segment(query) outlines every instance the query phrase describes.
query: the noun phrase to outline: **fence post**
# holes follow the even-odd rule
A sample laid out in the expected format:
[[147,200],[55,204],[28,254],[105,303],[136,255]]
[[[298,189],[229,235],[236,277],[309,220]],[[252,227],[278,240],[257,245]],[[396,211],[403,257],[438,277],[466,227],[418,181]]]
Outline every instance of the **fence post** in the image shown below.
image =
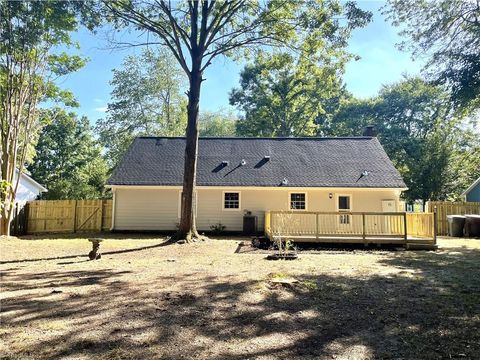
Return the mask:
[[76,230],[77,213],[77,201],[76,199],[74,204],[73,221],[73,232],[76,233],[77,228]]
[[437,213],[437,207],[435,206],[433,210],[433,235],[434,245],[438,244],[437,243],[437,233],[438,227],[437,229],[438,224]]
[[100,200],[100,215],[99,228],[99,232],[101,232],[103,227],[103,211],[104,205],[103,207],[104,200],[102,200],[104,199]]
[[19,235],[19,203],[17,202],[15,203],[14,216],[13,233],[12,235],[16,235],[15,236]]
[[319,213],[316,213],[315,218],[315,235],[317,241],[319,237]]
[[25,214],[24,212],[25,217],[24,224],[25,229],[24,230],[24,234],[26,234],[28,233],[28,229],[29,223],[28,223],[30,208],[30,204],[31,203],[27,202],[24,209],[25,209]]
[[406,245],[408,240],[407,227],[407,213],[405,212],[403,212],[404,226],[404,239]]
[[362,213],[362,235],[364,243],[366,244],[366,217],[365,213]]

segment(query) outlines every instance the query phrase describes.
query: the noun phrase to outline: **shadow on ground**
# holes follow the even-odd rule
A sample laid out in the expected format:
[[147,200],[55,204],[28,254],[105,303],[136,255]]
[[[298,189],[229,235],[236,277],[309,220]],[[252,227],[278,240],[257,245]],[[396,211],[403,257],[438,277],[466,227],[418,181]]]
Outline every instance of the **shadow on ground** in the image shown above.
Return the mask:
[[[385,265],[399,267],[400,271],[393,275],[356,276],[306,275],[298,278],[299,283],[292,285],[274,285],[266,279],[243,281],[228,276],[213,277],[203,273],[188,273],[170,277],[159,274],[154,283],[129,283],[122,278],[128,273],[110,269],[86,271],[71,271],[16,274],[15,269],[3,273],[3,286],[10,291],[32,287],[44,289],[43,294],[25,294],[2,302],[4,337],[6,345],[27,328],[50,333],[45,340],[36,340],[34,336],[25,342],[29,345],[13,356],[55,359],[84,356],[127,359],[150,358],[202,358],[215,359],[284,358],[437,359],[458,357],[472,359],[478,357],[480,338],[480,289],[479,264],[480,254],[478,250],[461,249],[449,252],[423,252],[393,253],[382,261]],[[180,291],[166,291],[161,284],[173,282],[181,284]],[[65,293],[53,294],[49,291],[53,284],[60,284]]]
[[[21,259],[0,261],[0,265],[3,264],[26,263],[31,262],[54,260],[71,259],[80,257],[84,257],[88,259],[88,253],[81,253],[74,255],[69,255],[52,257],[34,258],[27,258]],[[152,245],[142,246],[133,248],[114,250],[108,251],[104,251],[100,249],[100,253],[103,255],[121,254],[125,253],[141,251],[171,245],[173,244],[161,238],[160,243]],[[76,262],[66,262],[62,264],[70,264]],[[88,261],[86,260],[82,260],[75,263],[81,262]],[[88,249],[91,250],[91,248]]]

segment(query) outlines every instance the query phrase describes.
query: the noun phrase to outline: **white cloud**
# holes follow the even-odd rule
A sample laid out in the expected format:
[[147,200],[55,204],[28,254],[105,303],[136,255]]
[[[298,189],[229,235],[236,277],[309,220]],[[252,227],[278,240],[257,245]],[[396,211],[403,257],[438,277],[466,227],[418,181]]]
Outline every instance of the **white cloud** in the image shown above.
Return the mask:
[[103,103],[104,101],[103,100],[98,98],[94,98],[94,100],[93,98],[94,102],[99,103]]
[[104,113],[105,112],[106,112],[108,108],[107,106],[103,106],[101,107],[95,108],[95,111]]

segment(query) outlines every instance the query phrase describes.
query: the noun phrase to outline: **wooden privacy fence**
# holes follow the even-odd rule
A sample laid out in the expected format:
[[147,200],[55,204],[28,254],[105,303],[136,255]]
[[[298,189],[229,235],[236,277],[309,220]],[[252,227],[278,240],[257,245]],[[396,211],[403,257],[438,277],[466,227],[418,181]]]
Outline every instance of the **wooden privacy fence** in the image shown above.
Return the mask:
[[20,236],[25,234],[26,232],[26,212],[25,207],[18,203],[16,203],[13,212],[13,219],[10,226],[10,234],[14,236]]
[[298,241],[312,241],[351,242],[394,243],[400,241],[407,243],[408,240],[424,240],[435,243],[436,239],[435,230],[435,217],[433,213],[416,213],[412,214],[403,212],[303,212],[267,211],[265,215],[265,232],[268,237],[288,237]]
[[427,202],[427,211],[432,213],[436,207],[438,219],[438,235],[448,235],[448,226],[447,215],[452,215],[480,214],[480,202],[446,202],[438,201],[434,202]]
[[107,231],[110,229],[112,218],[112,200],[40,200],[27,203],[26,213],[27,231],[28,234],[55,232],[74,232]]

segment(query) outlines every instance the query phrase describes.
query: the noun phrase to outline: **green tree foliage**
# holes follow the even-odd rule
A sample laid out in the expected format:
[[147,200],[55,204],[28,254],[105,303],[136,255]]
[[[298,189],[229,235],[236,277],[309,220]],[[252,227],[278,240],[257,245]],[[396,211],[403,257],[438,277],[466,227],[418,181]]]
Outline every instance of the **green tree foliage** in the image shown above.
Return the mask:
[[107,166],[101,154],[101,149],[93,138],[92,131],[88,120],[85,116],[78,119],[74,113],[65,111],[61,109],[52,109],[46,115],[45,122],[49,123],[42,129],[36,149],[36,156],[33,163],[28,166],[31,176],[47,187],[48,192],[42,194],[43,199],[92,199],[101,198],[104,194],[104,186],[107,175]]
[[2,196],[4,197],[0,197],[0,210],[4,207],[4,203],[3,199],[6,195],[8,192],[8,190],[10,187],[11,186],[6,180],[0,179],[0,194],[4,195]]
[[[376,98],[363,100],[352,99],[344,103],[334,117],[328,131],[333,135],[361,135],[366,125],[375,125],[381,143],[403,177],[409,189],[403,194],[407,200],[440,200],[455,196],[452,191],[462,191],[452,185],[452,181],[460,176],[452,173],[452,165],[456,166],[454,159],[461,150],[458,140],[464,133],[461,126],[461,120],[457,115],[448,95],[441,87],[432,85],[419,78],[406,78],[401,82],[383,87]],[[465,138],[463,149],[470,148],[471,140]]]
[[446,196],[448,200],[462,200],[461,193],[469,187],[474,181],[480,177],[480,140],[479,129],[474,126],[464,126],[456,130],[453,156],[450,160],[448,179],[446,190]]
[[26,163],[33,154],[33,148],[39,131],[42,125],[40,121],[41,115],[40,103],[47,100],[64,102],[67,106],[75,104],[72,94],[59,88],[54,81],[60,77],[83,67],[84,61],[81,57],[61,52],[62,48],[76,45],[71,39],[69,34],[77,29],[82,22],[92,29],[98,22],[98,15],[91,11],[91,2],[84,1],[0,1],[0,8],[0,131],[1,140],[0,161],[1,178],[10,184],[6,192],[0,193],[0,200],[4,204],[0,216],[1,221],[0,234],[9,234],[9,227],[19,181],[13,182],[16,169],[22,172]]
[[100,140],[106,147],[106,156],[110,165],[114,166],[124,154],[134,137],[144,135],[174,136],[184,135],[186,124],[186,101],[180,92],[186,85],[176,61],[171,54],[165,51],[155,51],[147,48],[140,56],[129,56],[123,61],[122,68],[113,70],[113,79],[111,83],[113,90],[111,94],[112,100],[108,105],[107,117],[98,121],[96,128],[100,136]]
[[199,118],[199,128],[200,136],[221,137],[234,137],[236,134],[236,126],[237,118],[230,112],[221,111],[213,112],[209,112],[205,111],[200,113]]
[[327,65],[319,59],[318,64],[312,61],[313,56],[308,56],[304,53],[295,58],[291,53],[268,54],[260,52],[255,58],[254,63],[246,66],[241,73],[240,88],[232,90],[230,97],[230,103],[237,106],[244,114],[244,118],[237,123],[237,131],[240,135],[251,136],[278,136],[282,137],[315,135],[318,131],[318,121],[325,112],[324,105],[331,99],[338,95],[342,88],[339,79],[339,74],[343,67],[348,54],[337,52],[341,59],[334,61],[334,54],[325,50],[331,58]]
[[446,84],[451,90],[452,100],[458,105],[480,108],[480,2],[473,0],[451,0],[429,1],[407,0],[390,0],[385,10],[393,24],[402,28],[401,34],[409,39],[402,43],[401,47],[412,51],[414,57],[427,56],[428,60],[426,71],[430,79],[439,84]]

